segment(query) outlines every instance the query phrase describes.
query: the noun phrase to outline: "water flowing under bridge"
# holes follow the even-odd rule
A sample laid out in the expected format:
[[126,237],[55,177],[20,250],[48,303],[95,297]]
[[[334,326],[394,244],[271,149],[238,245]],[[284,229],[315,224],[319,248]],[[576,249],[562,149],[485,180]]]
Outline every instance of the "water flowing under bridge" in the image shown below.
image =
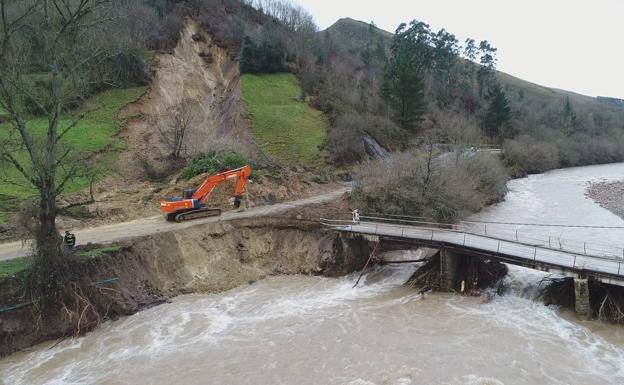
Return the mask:
[[538,237],[533,234],[522,233],[517,230],[509,231],[494,230],[494,223],[472,222],[461,222],[457,224],[447,224],[427,222],[401,217],[378,216],[361,216],[357,224],[349,220],[321,219],[322,224],[340,232],[367,236],[372,240],[390,240],[407,241],[424,246],[454,250],[463,255],[489,258],[507,263],[560,274],[570,277],[584,279],[590,278],[608,284],[624,286],[624,248],[550,236]]

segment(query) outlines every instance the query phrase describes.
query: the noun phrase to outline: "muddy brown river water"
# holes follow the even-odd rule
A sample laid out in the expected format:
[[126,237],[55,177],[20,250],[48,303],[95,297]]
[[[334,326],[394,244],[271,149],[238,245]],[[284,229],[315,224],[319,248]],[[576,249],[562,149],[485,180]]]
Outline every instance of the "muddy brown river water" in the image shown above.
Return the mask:
[[[8,384],[341,384],[624,384],[624,328],[595,321],[580,321],[571,311],[542,305],[532,300],[535,288],[544,273],[513,267],[505,280],[511,290],[490,300],[446,294],[427,294],[423,297],[402,285],[417,266],[375,268],[354,290],[355,275],[334,279],[306,276],[271,277],[255,284],[219,294],[181,296],[168,303],[104,325],[83,338],[64,341],[52,348],[50,343],[41,345],[28,352],[15,354],[0,361],[1,382]],[[616,225],[624,222],[582,195],[587,180],[624,178],[624,164],[562,170],[511,182],[507,201],[478,214],[479,219],[507,221],[511,218],[547,222],[556,215],[560,223],[584,222]],[[565,230],[565,236],[584,236],[600,242],[616,242],[624,238],[620,232]],[[539,233],[546,230],[524,226],[524,230]]]

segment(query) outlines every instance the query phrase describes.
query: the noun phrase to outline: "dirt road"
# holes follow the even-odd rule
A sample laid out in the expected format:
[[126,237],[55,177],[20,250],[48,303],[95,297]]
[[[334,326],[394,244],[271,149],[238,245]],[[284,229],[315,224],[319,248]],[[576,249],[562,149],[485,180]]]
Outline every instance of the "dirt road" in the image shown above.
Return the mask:
[[[331,201],[338,198],[347,191],[347,187],[327,193],[318,195],[303,199],[271,205],[255,207],[241,212],[226,212],[217,217],[211,217],[180,223],[166,222],[161,215],[126,222],[83,229],[75,231],[78,246],[90,243],[97,243],[104,244],[172,230],[177,230],[208,223],[244,218],[258,217],[280,213],[292,208]],[[24,246],[21,242],[0,243],[0,261],[31,255],[31,249],[28,245]]]

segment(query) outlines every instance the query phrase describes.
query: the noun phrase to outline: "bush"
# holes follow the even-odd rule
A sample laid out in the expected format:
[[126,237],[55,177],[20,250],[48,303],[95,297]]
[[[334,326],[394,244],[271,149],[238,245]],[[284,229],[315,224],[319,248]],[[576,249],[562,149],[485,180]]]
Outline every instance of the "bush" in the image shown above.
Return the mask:
[[507,191],[506,183],[509,179],[509,175],[503,164],[496,158],[490,155],[481,153],[471,157],[460,163],[460,172],[476,181],[474,187],[476,192],[478,192],[483,199],[480,205],[488,205],[499,201],[503,198]]
[[541,141],[527,135],[522,135],[516,139],[505,141],[503,149],[504,159],[505,164],[511,171],[512,175],[519,176],[536,173],[541,173],[559,167],[560,163],[559,152],[558,148],[553,144]]
[[362,118],[354,114],[349,114],[338,117],[335,122],[329,129],[327,141],[327,149],[331,155],[332,161],[338,164],[344,164],[357,162],[363,159],[366,154],[364,144],[363,133],[361,130],[363,123]]
[[406,146],[409,140],[409,136],[408,132],[398,126],[392,121],[390,119],[379,116],[375,116],[369,115],[366,120],[366,125],[362,128],[377,140],[382,145],[386,148],[392,151],[402,151],[406,149]]
[[181,177],[185,179],[189,179],[197,175],[205,173],[213,174],[228,169],[234,169],[242,167],[249,164],[248,160],[238,153],[224,151],[226,152],[211,152],[199,155],[193,158],[186,167],[182,170]]
[[489,204],[502,199],[506,191],[507,174],[503,166],[496,158],[484,154],[466,158],[461,158],[456,162],[437,162],[421,152],[392,154],[389,160],[385,162],[379,160],[366,162],[359,167],[355,177],[357,186],[351,196],[353,203],[366,212],[418,216],[430,220],[448,223],[453,222],[479,210]]

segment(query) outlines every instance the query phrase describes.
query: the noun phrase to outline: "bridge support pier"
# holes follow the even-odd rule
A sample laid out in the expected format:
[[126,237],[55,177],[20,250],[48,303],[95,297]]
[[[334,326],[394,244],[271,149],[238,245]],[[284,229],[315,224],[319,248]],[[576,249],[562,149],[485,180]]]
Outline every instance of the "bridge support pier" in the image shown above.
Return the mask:
[[454,289],[455,285],[458,275],[459,255],[444,248],[440,250],[440,291],[451,291]]
[[586,319],[592,318],[592,312],[590,302],[588,280],[587,278],[574,278],[575,307],[575,310],[579,317]]

